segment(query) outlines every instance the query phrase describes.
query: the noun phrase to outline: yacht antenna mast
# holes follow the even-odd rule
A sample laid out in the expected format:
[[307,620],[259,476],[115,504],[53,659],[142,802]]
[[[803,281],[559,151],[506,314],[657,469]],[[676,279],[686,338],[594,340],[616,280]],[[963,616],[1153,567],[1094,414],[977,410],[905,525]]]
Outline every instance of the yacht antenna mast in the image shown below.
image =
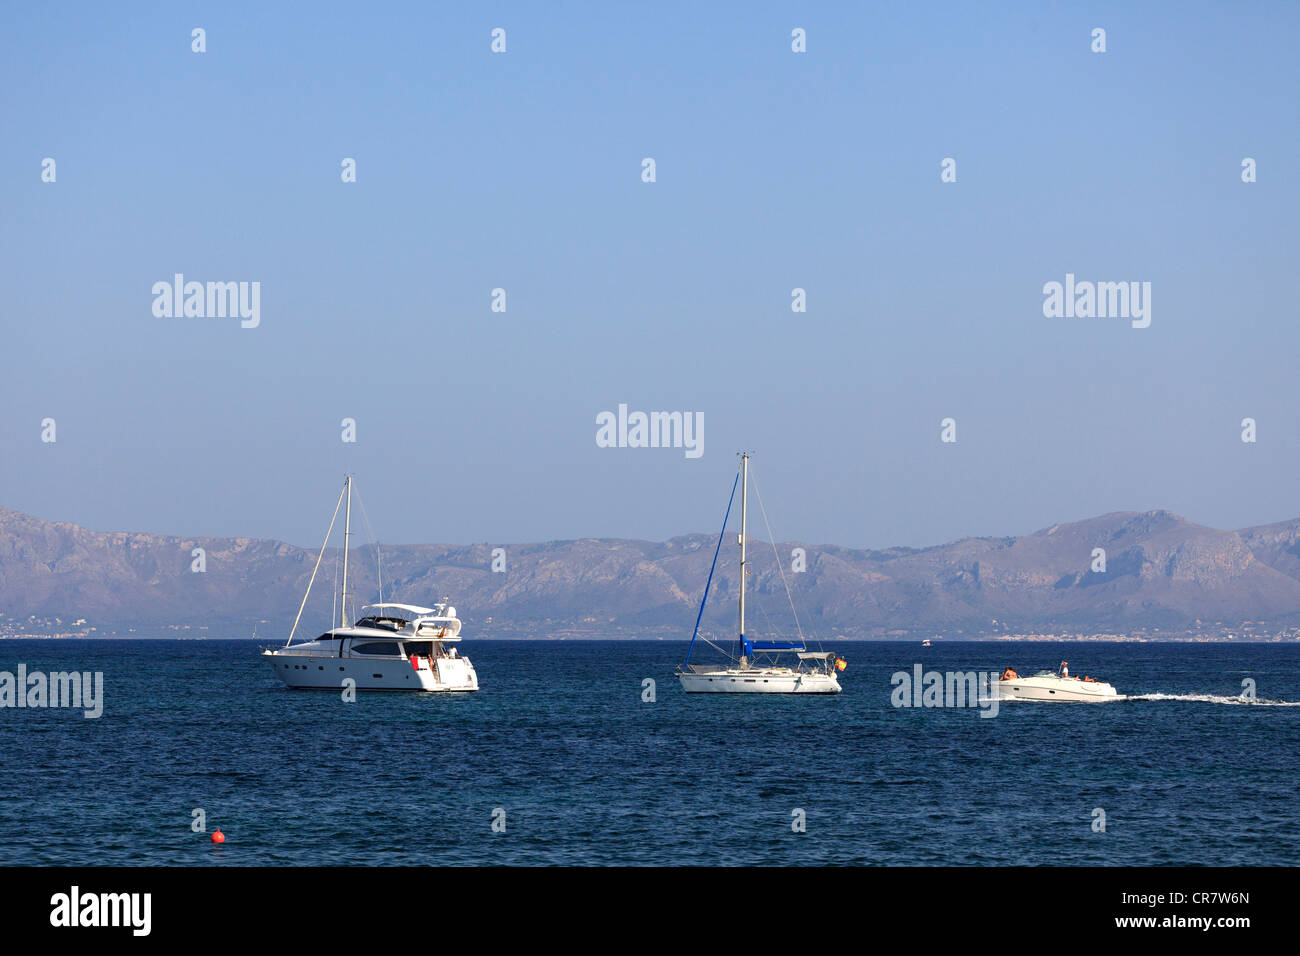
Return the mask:
[[345,528],[343,560],[341,602],[340,627],[348,627],[348,615],[346,601],[348,590],[348,559],[350,539],[350,525],[352,477],[349,473],[345,478],[345,488],[347,495],[347,502],[345,514]]
[[742,475],[741,486],[742,490],[741,511],[740,554],[739,620],[739,630],[741,642],[741,660],[743,664],[747,656],[747,644],[745,636],[745,616],[746,570],[747,489],[748,453],[742,453]]

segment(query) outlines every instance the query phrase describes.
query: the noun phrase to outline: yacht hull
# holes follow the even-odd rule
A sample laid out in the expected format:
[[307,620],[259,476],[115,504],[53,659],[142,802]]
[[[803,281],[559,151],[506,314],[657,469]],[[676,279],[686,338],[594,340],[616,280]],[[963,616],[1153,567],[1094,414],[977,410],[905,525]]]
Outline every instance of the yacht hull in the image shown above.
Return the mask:
[[1075,679],[1051,677],[1030,677],[998,681],[999,697],[1003,699],[1015,699],[1035,701],[1096,702],[1119,699],[1114,686],[1104,682],[1086,682]]
[[289,688],[342,691],[345,679],[355,681],[355,689],[421,692],[471,692],[479,690],[476,674],[468,658],[438,659],[432,668],[427,660],[418,660],[419,669],[413,668],[408,659],[369,659],[322,657],[266,653],[275,673]]
[[842,691],[838,681],[833,675],[793,672],[777,673],[752,671],[723,671],[696,673],[679,673],[679,680],[685,692],[691,693],[807,694],[834,694]]

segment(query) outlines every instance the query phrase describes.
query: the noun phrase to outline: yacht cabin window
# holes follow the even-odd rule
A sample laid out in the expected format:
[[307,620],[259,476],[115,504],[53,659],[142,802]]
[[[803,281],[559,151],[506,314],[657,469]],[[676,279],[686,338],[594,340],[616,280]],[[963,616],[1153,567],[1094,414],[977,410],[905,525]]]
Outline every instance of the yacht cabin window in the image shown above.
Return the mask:
[[382,656],[399,656],[398,644],[394,642],[373,641],[358,644],[354,643],[351,648],[352,652],[356,654]]

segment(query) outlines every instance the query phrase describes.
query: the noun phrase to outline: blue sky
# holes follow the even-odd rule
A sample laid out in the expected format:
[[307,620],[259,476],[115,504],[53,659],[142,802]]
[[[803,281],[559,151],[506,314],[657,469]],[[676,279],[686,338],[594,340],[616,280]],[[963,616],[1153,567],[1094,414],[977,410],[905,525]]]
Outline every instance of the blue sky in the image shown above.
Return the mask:
[[[1293,4],[1023,4],[992,12],[969,4],[409,4],[325,5],[312,11],[227,4],[7,7],[0,21],[0,253],[4,277],[0,505],[98,529],[279,537],[306,546],[319,542],[344,471],[352,471],[382,541],[508,542],[592,536],[663,538],[718,525],[739,449],[748,448],[778,537],[860,546],[927,545],[966,535],[1016,534],[1109,511],[1168,508],[1207,525],[1238,527],[1300,516],[1296,267],[1300,8]],[[153,316],[151,285],[178,272],[193,280],[261,282],[261,323]],[[1044,318],[1042,285],[1065,278],[1152,282],[1152,322]],[[618,408],[703,412],[705,451],[597,448],[595,415]],[[957,444],[939,442],[941,419],[957,419]],[[358,443],[340,441],[342,418],[357,419]],[[357,159],[357,183],[340,182],[342,158]],[[808,53],[790,52],[792,28],[806,29]],[[1258,442],[1240,441],[1242,418],[1258,420]],[[206,29],[207,53],[191,53],[191,28]],[[507,53],[490,52],[492,28],[507,30]],[[807,313],[790,311],[792,288],[807,289]],[[939,182],[944,157],[957,160],[957,183]],[[1242,157],[1257,160],[1258,182],[1241,182]],[[1090,52],[1092,28],[1107,30],[1107,52]],[[507,312],[489,311],[495,287],[507,289]],[[56,159],[57,182],[41,182],[42,158]],[[641,182],[642,158],[655,158],[657,182]],[[40,442],[45,417],[57,421],[57,442]]]

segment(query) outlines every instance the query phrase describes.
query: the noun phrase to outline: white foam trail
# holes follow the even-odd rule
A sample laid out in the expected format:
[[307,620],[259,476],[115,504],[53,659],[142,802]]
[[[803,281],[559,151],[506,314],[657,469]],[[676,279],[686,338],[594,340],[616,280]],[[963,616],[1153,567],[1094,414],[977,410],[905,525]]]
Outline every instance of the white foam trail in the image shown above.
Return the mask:
[[1290,701],[1205,694],[1178,694],[1153,693],[1145,694],[1126,695],[1123,699],[1130,700],[1168,700],[1237,705],[1268,706],[1300,706],[1300,701]]

